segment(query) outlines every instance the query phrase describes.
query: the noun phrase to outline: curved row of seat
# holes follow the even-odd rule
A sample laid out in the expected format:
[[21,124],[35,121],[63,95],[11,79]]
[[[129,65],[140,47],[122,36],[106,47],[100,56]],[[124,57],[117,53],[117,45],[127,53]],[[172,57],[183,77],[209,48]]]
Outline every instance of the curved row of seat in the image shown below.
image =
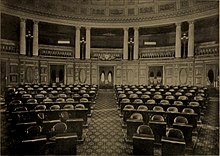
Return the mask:
[[[49,154],[76,154],[76,147],[77,141],[84,141],[83,130],[83,126],[88,126],[87,119],[89,114],[91,114],[91,105],[95,100],[97,93],[97,86],[83,85],[56,85],[51,86],[47,85],[27,85],[23,86],[22,85],[15,87],[9,86],[9,87],[5,95],[7,107],[11,123],[10,131],[11,131],[14,147],[18,147],[15,154],[20,154],[19,152],[24,150],[27,146],[31,150],[25,150],[24,154],[44,154],[48,152],[47,150],[42,153],[37,151],[42,151],[41,148],[45,147],[50,150]],[[62,149],[62,143],[69,148]],[[33,153],[34,149],[36,153]]]
[[[151,127],[147,125],[139,125],[133,137],[133,154],[136,155],[155,155],[154,151],[155,145],[155,134]],[[174,128],[170,128],[168,129],[167,129],[166,133],[162,138],[161,145],[162,143],[162,155],[174,155],[172,154],[179,155],[185,155],[185,153],[186,145],[184,140],[184,136],[181,130]]]
[[126,120],[130,118],[132,114],[136,113],[140,113],[143,117],[143,123],[147,124],[149,123],[149,119],[154,115],[162,115],[163,117],[166,121],[167,125],[171,126],[173,123],[173,119],[178,116],[183,116],[189,120],[189,124],[193,125],[194,128],[198,127],[197,126],[198,114],[194,112],[195,111],[191,108],[183,108],[181,112],[179,112],[177,107],[168,107],[166,111],[160,106],[154,106],[153,109],[149,110],[147,106],[143,105],[138,106],[138,108],[136,109],[132,106],[134,105],[126,105],[124,109],[123,110],[123,121],[126,126]]
[[[193,131],[197,131],[197,124],[200,119],[201,113],[206,107],[208,100],[207,88],[198,87],[194,86],[151,86],[140,86],[116,85],[115,88],[115,96],[117,101],[117,105],[123,118],[123,127],[125,127],[127,132],[126,141],[133,142],[133,154],[152,154],[152,149],[151,152],[147,151],[146,147],[141,149],[140,147],[144,147],[144,145],[140,145],[142,141],[148,139],[151,143],[153,139],[153,144],[148,145],[149,149],[154,146],[154,143],[161,144],[162,142],[162,153],[167,152],[169,153],[169,149],[163,147],[164,139],[161,138],[169,137],[165,134],[170,128],[174,129],[178,129],[182,135],[182,141],[179,143],[184,145],[181,151],[185,151],[185,146],[192,146],[192,141]],[[137,131],[138,127],[142,125],[147,126],[152,130],[153,137],[144,138],[140,135],[139,137]],[[137,142],[137,138],[141,138],[138,143]],[[168,142],[173,142],[169,140]]]

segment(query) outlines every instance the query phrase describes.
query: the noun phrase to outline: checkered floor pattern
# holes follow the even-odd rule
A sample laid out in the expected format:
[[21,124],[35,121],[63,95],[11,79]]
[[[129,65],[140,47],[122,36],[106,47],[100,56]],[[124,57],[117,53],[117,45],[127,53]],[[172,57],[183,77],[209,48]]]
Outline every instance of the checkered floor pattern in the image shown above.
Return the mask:
[[198,155],[219,155],[219,98],[217,97],[210,97],[210,101],[206,111],[204,115],[203,123],[201,126],[200,133],[199,131],[198,138],[194,153]]
[[102,92],[101,94],[100,92],[93,112],[84,143],[78,146],[77,150],[77,154],[82,155],[132,155],[132,146],[128,144],[125,143],[124,139],[124,135],[122,131],[120,120],[115,103],[114,96],[113,92]]
[[[78,154],[81,155],[132,155],[132,145],[128,144],[124,141],[124,134],[122,131],[120,119],[116,108],[115,103],[113,92],[109,91],[103,92],[102,90],[99,94],[91,120],[90,125],[89,123],[88,131],[86,135],[86,139],[84,143],[78,146]],[[201,127],[197,138],[195,147],[192,153],[190,151],[190,155],[219,155],[219,114],[218,110],[219,106],[219,99],[216,97],[211,97],[210,102],[205,113],[203,121],[200,127]],[[161,155],[161,151],[157,149],[156,155]]]

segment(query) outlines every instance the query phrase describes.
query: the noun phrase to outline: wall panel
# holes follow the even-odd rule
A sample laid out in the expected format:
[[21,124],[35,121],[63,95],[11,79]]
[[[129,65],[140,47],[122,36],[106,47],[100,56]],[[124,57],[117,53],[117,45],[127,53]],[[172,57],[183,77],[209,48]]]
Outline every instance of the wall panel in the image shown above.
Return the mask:
[[85,63],[85,62],[83,63],[75,63],[75,83],[86,84],[90,84],[90,63]]

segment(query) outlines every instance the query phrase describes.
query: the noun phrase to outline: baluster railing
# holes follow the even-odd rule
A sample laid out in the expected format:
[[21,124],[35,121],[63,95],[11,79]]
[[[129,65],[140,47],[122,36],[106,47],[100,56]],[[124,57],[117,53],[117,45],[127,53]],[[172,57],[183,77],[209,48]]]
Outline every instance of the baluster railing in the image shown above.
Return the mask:
[[39,48],[39,55],[44,56],[54,56],[58,57],[56,56],[61,57],[73,57],[74,55],[74,47],[57,46],[46,45],[40,45]]

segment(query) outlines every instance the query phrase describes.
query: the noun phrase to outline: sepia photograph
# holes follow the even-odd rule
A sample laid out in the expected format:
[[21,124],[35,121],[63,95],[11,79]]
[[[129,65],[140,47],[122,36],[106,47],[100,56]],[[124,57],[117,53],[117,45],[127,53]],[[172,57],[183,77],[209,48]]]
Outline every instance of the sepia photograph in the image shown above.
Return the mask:
[[0,121],[1,155],[5,156],[14,155],[71,155],[88,156],[92,155],[115,156],[139,155],[164,156],[178,155],[195,156],[203,155],[212,156],[219,156],[219,23],[219,0],[0,0],[1,25],[0,34],[0,45],[1,49],[0,58],[1,70],[0,93]]

